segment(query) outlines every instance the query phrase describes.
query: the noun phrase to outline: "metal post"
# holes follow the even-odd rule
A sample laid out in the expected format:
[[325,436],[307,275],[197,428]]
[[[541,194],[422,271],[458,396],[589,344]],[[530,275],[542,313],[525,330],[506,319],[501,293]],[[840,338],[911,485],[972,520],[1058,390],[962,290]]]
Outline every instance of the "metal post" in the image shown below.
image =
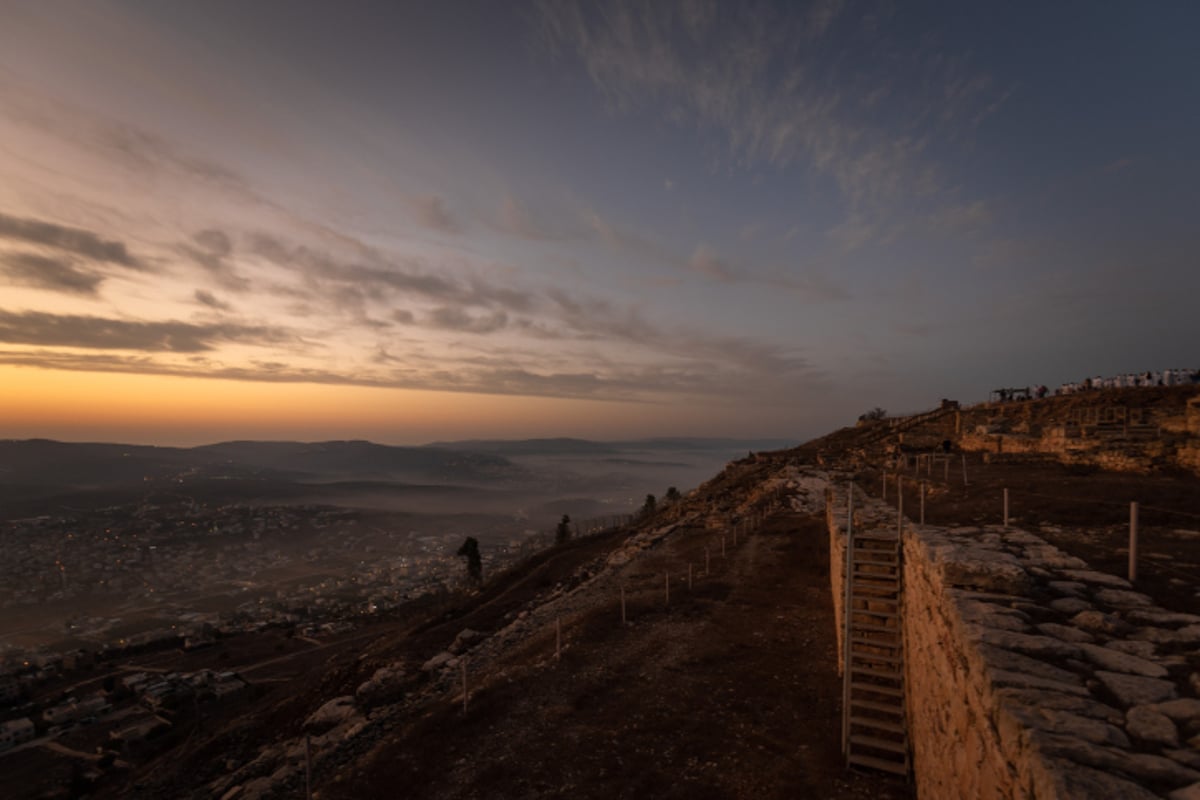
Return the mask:
[[842,722],[842,746],[843,756],[848,753],[849,722],[850,718],[851,676],[850,668],[851,652],[851,604],[852,600],[851,583],[853,576],[853,498],[854,484],[852,479],[849,484],[847,510],[844,594],[843,603],[843,689]]
[[722,534],[721,539],[721,557],[725,559],[726,553],[726,538],[724,534]]
[[968,482],[966,460],[965,452],[961,457],[962,466],[963,484],[965,486],[969,485]]
[[887,485],[887,480],[886,469],[882,473],[882,501],[886,503],[887,497],[886,493]]
[[926,484],[923,480],[920,484],[920,516],[919,518],[921,526],[925,524],[925,506]]
[[1139,520],[1138,517],[1139,505],[1136,501],[1130,503],[1129,542],[1129,552],[1128,579],[1132,582],[1137,580],[1138,535]]
[[1004,488],[1003,493],[1003,526],[1006,530],[1009,526],[1009,492],[1008,488]]

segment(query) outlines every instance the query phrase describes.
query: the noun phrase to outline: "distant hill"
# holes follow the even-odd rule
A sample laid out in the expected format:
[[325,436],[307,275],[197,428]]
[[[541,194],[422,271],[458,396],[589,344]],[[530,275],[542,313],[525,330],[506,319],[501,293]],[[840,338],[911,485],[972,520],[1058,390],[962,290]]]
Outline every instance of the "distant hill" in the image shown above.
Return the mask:
[[179,448],[100,443],[72,443],[38,439],[0,441],[0,483],[29,485],[108,486],[162,477],[186,469],[207,469],[216,465],[271,472],[277,477],[320,479],[371,479],[398,477],[446,480],[490,479],[518,469],[501,455],[421,447],[396,447],[361,441],[335,441],[314,443],[237,441],[190,448]]
[[775,450],[791,446],[795,443],[780,439],[749,439],[690,437],[658,437],[632,440],[598,441],[563,437],[556,438],[513,440],[468,440],[431,443],[425,446],[432,449],[444,449],[503,454],[507,456],[534,455],[613,455],[637,451],[714,451]]

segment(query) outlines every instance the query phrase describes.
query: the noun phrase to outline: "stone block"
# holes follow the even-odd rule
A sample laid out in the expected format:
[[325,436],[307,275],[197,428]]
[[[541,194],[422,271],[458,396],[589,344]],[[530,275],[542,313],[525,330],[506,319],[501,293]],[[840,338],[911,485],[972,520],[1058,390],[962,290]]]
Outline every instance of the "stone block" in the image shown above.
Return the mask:
[[1073,627],[1056,623],[1041,623],[1035,626],[1040,633],[1069,643],[1094,643],[1095,637],[1086,631]]
[[1106,588],[1095,591],[1093,595],[1096,602],[1122,609],[1145,608],[1153,605],[1153,600],[1147,595],[1132,591]]
[[1028,634],[994,629],[984,629],[981,638],[984,643],[1010,650],[1021,652],[1034,657],[1046,659],[1063,659],[1076,658],[1081,655],[1080,645],[1066,642],[1049,636]]
[[1153,706],[1144,705],[1131,708],[1126,712],[1126,731],[1134,740],[1147,744],[1165,747],[1178,747],[1179,742],[1178,733],[1174,724],[1167,716],[1156,710]]
[[1071,624],[1076,627],[1093,633],[1111,636],[1119,636],[1132,630],[1132,626],[1122,620],[1117,616],[1092,609],[1078,612],[1070,620]]
[[1092,644],[1080,643],[1079,646],[1088,660],[1105,670],[1127,673],[1153,678],[1165,678],[1168,673],[1167,669],[1161,665],[1148,660],[1124,653],[1105,647]]
[[1177,694],[1176,687],[1171,681],[1099,670],[1094,675],[1113,696],[1121,707],[1128,708],[1140,705],[1148,705],[1175,698]]

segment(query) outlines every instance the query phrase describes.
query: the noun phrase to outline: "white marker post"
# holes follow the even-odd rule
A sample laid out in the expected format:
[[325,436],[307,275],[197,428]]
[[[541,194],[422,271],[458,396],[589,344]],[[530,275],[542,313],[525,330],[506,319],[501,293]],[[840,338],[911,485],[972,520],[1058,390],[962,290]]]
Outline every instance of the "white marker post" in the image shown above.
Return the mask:
[[1138,520],[1139,505],[1136,501],[1130,503],[1129,542],[1129,551],[1128,578],[1130,582],[1136,582],[1137,576],[1138,534],[1139,518]]

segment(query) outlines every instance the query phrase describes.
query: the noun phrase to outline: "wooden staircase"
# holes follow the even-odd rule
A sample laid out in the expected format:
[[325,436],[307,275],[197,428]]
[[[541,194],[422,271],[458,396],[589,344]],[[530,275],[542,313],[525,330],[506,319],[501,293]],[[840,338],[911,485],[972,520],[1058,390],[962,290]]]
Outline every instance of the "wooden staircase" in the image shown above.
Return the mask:
[[901,616],[903,609],[899,537],[895,531],[877,530],[853,534],[847,559],[849,571],[849,618],[845,676],[846,685],[845,734],[847,764],[852,767],[865,767],[907,776],[910,764],[905,713],[904,673]]

